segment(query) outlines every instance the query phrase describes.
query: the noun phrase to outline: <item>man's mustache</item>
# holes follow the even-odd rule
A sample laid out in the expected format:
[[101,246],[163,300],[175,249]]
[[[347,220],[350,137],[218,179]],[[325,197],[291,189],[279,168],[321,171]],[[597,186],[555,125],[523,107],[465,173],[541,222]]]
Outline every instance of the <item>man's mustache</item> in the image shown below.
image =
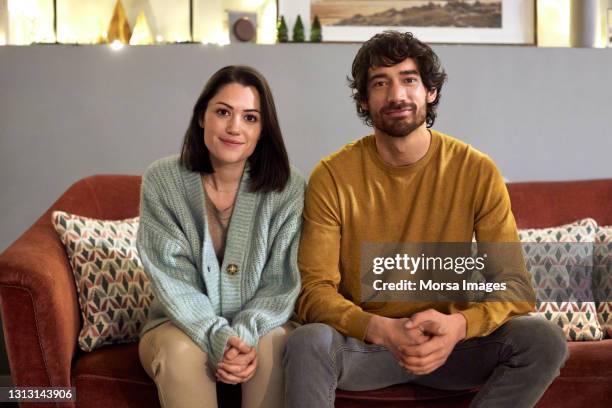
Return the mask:
[[414,111],[416,110],[416,104],[412,103],[404,102],[402,103],[390,103],[384,106],[381,110],[382,113],[387,113],[391,111],[407,109],[410,109]]

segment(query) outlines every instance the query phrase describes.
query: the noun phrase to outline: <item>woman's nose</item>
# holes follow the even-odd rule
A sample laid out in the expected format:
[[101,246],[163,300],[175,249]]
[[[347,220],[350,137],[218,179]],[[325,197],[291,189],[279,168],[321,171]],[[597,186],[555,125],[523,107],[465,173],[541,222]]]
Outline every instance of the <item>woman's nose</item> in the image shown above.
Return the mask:
[[239,119],[237,115],[235,115],[228,121],[226,129],[227,133],[232,134],[239,134],[240,132],[240,126]]

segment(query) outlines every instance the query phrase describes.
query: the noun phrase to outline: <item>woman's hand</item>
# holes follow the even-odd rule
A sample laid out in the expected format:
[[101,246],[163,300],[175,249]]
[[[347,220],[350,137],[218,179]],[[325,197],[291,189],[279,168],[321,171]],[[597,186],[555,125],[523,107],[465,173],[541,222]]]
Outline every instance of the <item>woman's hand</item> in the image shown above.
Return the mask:
[[228,339],[229,348],[225,352],[223,360],[219,363],[215,374],[217,379],[225,383],[234,384],[245,382],[251,379],[255,372],[257,365],[257,357],[255,347],[250,347],[238,337],[233,336]]

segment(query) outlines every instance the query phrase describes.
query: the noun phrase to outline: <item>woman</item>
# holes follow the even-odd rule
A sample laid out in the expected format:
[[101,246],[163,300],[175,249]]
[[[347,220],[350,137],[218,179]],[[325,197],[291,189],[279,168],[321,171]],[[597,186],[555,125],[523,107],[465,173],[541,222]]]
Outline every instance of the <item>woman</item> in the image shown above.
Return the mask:
[[291,327],[287,323],[300,287],[297,254],[305,183],[303,177],[289,165],[271,92],[264,78],[251,67],[228,66],[215,73],[207,83],[195,106],[180,155],[159,160],[149,167],[143,176],[138,251],[156,296],[149,313],[149,320],[142,330],[139,353],[142,366],[157,385],[162,407],[217,407],[216,380],[231,384],[242,383],[242,398],[244,407],[281,407],[283,403],[282,351]]

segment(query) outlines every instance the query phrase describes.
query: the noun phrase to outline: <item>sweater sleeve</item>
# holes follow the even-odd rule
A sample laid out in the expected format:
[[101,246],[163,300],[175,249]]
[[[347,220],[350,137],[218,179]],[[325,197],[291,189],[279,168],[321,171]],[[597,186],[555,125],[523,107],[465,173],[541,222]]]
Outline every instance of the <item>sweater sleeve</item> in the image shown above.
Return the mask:
[[506,291],[491,292],[488,297],[476,303],[460,304],[451,304],[450,313],[459,312],[465,317],[467,324],[467,338],[486,336],[512,317],[526,314],[534,310],[535,296],[530,276],[526,269],[519,241],[515,220],[511,210],[510,198],[502,176],[492,160],[485,156],[480,170],[478,196],[475,218],[475,235],[480,247],[482,242],[488,256],[485,277],[488,282],[506,283]]
[[276,327],[280,326],[286,322],[292,313],[300,287],[300,277],[297,262],[297,257],[302,218],[305,182],[301,175],[295,174],[287,185],[281,196],[281,204],[275,211],[273,224],[270,230],[272,243],[269,247],[265,266],[261,274],[259,286],[254,295],[243,307],[241,311],[232,319],[232,327],[245,342],[252,345],[256,345],[261,337]]
[[187,236],[188,232],[182,228],[180,220],[185,211],[177,202],[177,191],[169,185],[165,185],[170,177],[148,171],[143,178],[141,194],[140,223],[137,238],[137,246],[145,271],[151,282],[154,292],[164,311],[174,324],[189,336],[208,355],[215,367],[223,356],[228,338],[236,335],[226,319],[217,315],[209,299],[205,293],[191,246],[194,245]]
[[343,296],[338,289],[341,279],[340,268],[341,222],[338,195],[333,177],[324,163],[320,163],[313,172],[310,178],[306,194],[304,212],[304,222],[299,251],[298,261],[302,279],[302,289],[297,302],[296,309],[299,319],[303,322],[319,322],[329,324],[344,335],[364,340],[367,326],[372,315]]

